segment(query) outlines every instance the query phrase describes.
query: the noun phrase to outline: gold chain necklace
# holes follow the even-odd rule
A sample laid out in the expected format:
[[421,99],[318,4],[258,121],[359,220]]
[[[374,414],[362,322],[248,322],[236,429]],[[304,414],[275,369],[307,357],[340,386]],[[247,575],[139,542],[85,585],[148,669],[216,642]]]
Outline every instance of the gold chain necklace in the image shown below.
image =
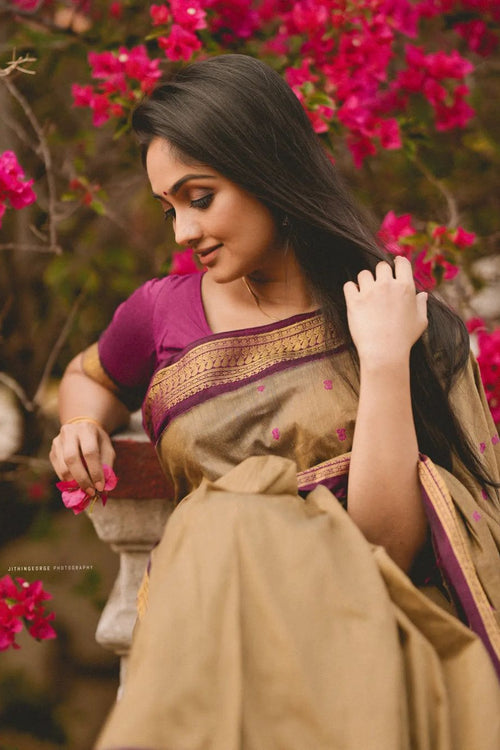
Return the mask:
[[242,278],[242,280],[245,286],[255,303],[257,307],[263,315],[274,322],[278,322],[282,319],[278,318],[272,316],[265,311],[262,307],[258,296],[248,283],[244,275]]

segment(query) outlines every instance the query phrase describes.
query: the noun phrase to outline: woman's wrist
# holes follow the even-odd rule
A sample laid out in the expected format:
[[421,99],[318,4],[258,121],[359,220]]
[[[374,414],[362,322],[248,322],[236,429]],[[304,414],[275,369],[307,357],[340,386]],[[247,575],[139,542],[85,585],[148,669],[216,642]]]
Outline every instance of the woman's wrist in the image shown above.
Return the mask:
[[380,350],[359,354],[360,371],[367,374],[372,373],[380,373],[389,376],[402,373],[409,371],[410,357],[410,352],[399,352],[388,350],[378,349]]
[[101,423],[93,417],[85,416],[76,416],[61,422],[61,426],[63,426],[80,422],[89,422],[97,426],[101,429],[105,429]]

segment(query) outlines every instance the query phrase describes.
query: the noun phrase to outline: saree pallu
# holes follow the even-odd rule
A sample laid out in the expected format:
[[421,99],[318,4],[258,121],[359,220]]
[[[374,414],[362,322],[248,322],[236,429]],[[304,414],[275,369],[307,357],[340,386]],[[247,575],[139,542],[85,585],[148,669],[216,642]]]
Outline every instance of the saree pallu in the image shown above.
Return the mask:
[[[428,517],[433,554],[417,563],[412,582],[380,549],[369,544],[345,511],[349,462],[357,405],[357,379],[341,341],[332,341],[326,350],[321,316],[305,315],[258,329],[211,336],[196,342],[153,376],[144,405],[144,421],[179,501],[152,556],[139,601],[141,616],[135,631],[125,687],[97,743],[97,750],[496,750],[500,745],[500,689],[495,671],[500,665],[499,499],[489,498],[458,464],[451,475],[423,456],[418,464],[422,495]],[[473,361],[453,392],[458,415],[493,477],[498,441]],[[87,371],[99,380],[99,366],[87,360]]]

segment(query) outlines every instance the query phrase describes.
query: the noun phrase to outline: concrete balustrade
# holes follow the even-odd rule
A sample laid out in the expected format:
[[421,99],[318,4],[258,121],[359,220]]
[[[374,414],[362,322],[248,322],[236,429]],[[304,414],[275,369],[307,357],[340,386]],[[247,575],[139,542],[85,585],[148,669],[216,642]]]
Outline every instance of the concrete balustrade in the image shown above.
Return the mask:
[[120,563],[118,575],[97,627],[96,638],[99,644],[119,655],[121,663],[120,686],[124,684],[128,655],[137,614],[136,599],[138,590],[147,567],[150,551],[160,539],[167,519],[173,509],[172,492],[160,468],[156,454],[141,425],[139,415],[133,415],[129,431],[116,435],[113,441],[116,452],[115,471],[120,481],[104,507],[97,502],[89,516],[100,539],[107,544],[119,555]]

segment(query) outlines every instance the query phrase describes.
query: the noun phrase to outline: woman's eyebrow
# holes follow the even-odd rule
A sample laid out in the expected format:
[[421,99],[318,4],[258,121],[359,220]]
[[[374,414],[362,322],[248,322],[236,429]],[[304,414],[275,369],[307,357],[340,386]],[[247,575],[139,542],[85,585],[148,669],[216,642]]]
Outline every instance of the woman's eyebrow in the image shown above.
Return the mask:
[[163,196],[170,194],[175,195],[179,190],[183,184],[190,180],[194,179],[209,178],[213,178],[215,175],[203,174],[187,174],[176,182],[170,189],[169,191],[165,191],[162,196],[153,193],[154,198],[162,199]]

